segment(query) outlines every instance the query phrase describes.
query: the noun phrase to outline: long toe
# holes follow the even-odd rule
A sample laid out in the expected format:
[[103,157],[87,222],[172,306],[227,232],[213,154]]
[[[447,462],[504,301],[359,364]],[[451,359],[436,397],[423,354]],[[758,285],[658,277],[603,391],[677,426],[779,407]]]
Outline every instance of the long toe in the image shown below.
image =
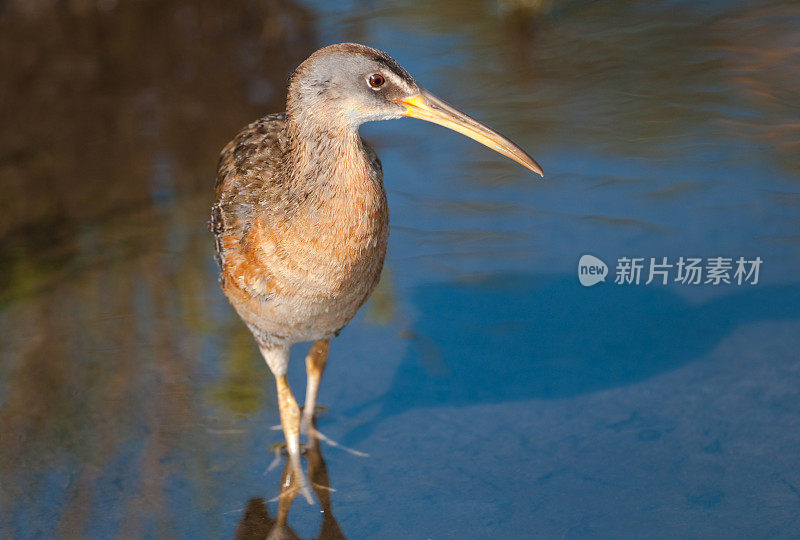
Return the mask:
[[312,409],[306,404],[302,408],[301,429],[301,434],[309,434],[309,427],[313,427],[316,420],[326,415],[329,410],[328,407],[321,405],[315,405]]
[[319,431],[313,424],[313,422],[309,422],[306,426],[306,432],[309,437],[313,437],[328,444],[329,445],[343,450],[353,455],[361,457],[369,457],[369,454],[347,447],[328,437]]

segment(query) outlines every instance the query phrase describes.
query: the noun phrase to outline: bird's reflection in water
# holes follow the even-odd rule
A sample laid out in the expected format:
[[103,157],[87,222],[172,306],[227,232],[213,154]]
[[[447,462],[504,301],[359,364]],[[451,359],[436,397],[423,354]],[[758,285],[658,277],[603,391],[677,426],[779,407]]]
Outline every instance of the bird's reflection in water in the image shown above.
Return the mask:
[[[254,497],[249,500],[234,535],[234,540],[269,539],[296,539],[300,538],[287,523],[290,509],[299,491],[299,479],[293,474],[290,461],[286,458],[284,469],[281,476],[277,515],[272,518],[264,498]],[[330,482],[326,464],[322,455],[319,438],[309,436],[306,450],[303,455],[307,461],[309,481],[321,507],[322,521],[317,539],[324,540],[346,539],[332,513]]]

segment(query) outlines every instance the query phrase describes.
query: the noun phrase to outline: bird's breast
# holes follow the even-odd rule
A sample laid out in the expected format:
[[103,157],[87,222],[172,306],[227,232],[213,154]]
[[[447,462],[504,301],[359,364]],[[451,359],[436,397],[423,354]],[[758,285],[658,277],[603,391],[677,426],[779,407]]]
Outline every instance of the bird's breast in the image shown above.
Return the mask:
[[329,290],[334,291],[347,285],[353,280],[360,281],[369,280],[372,273],[382,265],[388,234],[388,211],[382,187],[374,191],[369,189],[353,190],[329,189],[319,193],[315,199],[287,225],[294,262],[315,278],[326,284]]
[[253,266],[264,269],[274,295],[305,304],[316,304],[322,309],[343,309],[349,312],[351,305],[360,306],[375,286],[380,276],[388,239],[388,210],[385,192],[380,179],[365,175],[360,178],[333,178],[324,185],[315,189],[291,215],[277,217],[268,215],[254,224],[249,238],[256,259]]

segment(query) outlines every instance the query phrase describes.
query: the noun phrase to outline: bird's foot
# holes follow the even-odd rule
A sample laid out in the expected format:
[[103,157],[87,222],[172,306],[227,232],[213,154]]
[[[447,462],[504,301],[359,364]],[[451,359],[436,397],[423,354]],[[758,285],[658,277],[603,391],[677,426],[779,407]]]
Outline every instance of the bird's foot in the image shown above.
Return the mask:
[[[300,486],[291,484],[286,486],[281,486],[281,491],[279,495],[268,501],[270,503],[279,501],[286,498],[293,499],[297,496],[298,493],[302,494],[306,501],[311,505],[315,504],[308,483],[304,482]],[[319,486],[316,484],[312,484],[316,488],[325,486]]]
[[[288,457],[288,450],[286,442],[277,442],[269,446],[269,452],[273,453],[274,457],[270,464],[265,471],[264,475],[278,466],[283,458]],[[308,450],[308,445],[304,444],[299,444],[300,456],[304,456]]]
[[[312,416],[315,418],[319,418],[325,416],[329,411],[328,407],[321,405],[315,405]],[[303,427],[311,420],[307,416],[304,406],[303,411],[303,417],[301,423],[301,434],[306,434],[307,432],[306,427]],[[280,424],[270,426],[270,430],[275,431],[282,431],[284,427]]]
[[[297,486],[289,486],[283,488],[281,493],[277,496],[267,501],[271,503],[279,501],[288,497],[295,497],[301,491],[304,497],[308,500],[309,504],[313,504],[313,500],[310,499],[311,495],[308,486],[299,487]],[[337,491],[336,489],[320,484],[314,482],[310,482],[311,487],[316,491],[320,490],[324,490],[332,493]]]
[[310,409],[308,404],[303,406],[300,427],[301,434],[309,434],[309,427],[314,427],[316,419],[323,417],[327,414],[329,409],[325,406],[321,405],[316,405],[311,408]]
[[[269,451],[274,453],[274,458],[264,473],[265,474],[278,466],[283,459],[288,459],[282,482],[280,495],[268,502],[274,502],[287,497],[293,499],[298,493],[302,494],[308,503],[313,505],[314,501],[309,486],[310,484],[301,468],[299,468],[292,474],[291,470],[295,468],[291,466],[292,460],[288,450],[288,445],[284,442],[274,444],[269,447]],[[300,444],[299,449],[300,456],[306,455],[309,450],[308,445]],[[311,483],[315,488],[325,486],[317,486],[317,484]],[[300,467],[299,463],[296,464]]]
[[[328,407],[323,405],[315,404],[313,408],[315,418],[318,418],[324,416],[329,411]],[[307,405],[304,405],[303,408],[304,412]]]
[[304,415],[301,421],[301,433],[305,433],[310,438],[312,437],[324,442],[333,447],[341,449],[353,455],[361,457],[369,457],[369,454],[347,447],[328,437],[319,431],[314,425],[312,418],[308,418]]

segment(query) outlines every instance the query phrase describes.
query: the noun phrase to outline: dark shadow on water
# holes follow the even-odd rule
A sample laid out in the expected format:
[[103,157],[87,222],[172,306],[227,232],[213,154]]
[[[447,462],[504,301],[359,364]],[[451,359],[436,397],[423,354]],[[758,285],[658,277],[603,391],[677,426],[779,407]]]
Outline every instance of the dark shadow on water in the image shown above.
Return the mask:
[[674,291],[681,285],[624,286],[607,283],[584,289],[573,276],[533,275],[500,275],[472,282],[437,283],[418,288],[412,299],[420,314],[413,333],[407,357],[400,366],[387,393],[376,401],[380,408],[374,418],[368,411],[374,403],[366,403],[356,411],[372,419],[349,434],[347,444],[354,444],[368,436],[380,420],[415,408],[465,405],[533,399],[559,399],[632,384],[685,365],[705,355],[739,325],[765,320],[800,318],[800,286],[722,285],[730,294],[694,306]]

